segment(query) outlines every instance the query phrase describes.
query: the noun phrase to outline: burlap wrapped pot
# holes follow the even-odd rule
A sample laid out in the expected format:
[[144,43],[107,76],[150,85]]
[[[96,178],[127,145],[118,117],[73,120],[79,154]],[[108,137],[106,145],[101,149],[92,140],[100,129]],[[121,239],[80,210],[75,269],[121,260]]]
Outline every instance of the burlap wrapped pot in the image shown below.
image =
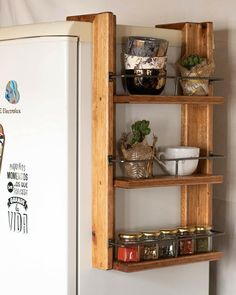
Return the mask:
[[[181,79],[180,82],[183,91],[183,95],[191,96],[194,95],[199,96],[203,96],[208,95],[209,91],[209,80],[207,79],[197,79],[197,77],[209,77],[213,74],[215,66],[213,61],[209,61],[205,59],[200,63],[193,67],[189,70],[180,64],[182,63],[178,61],[177,66],[178,68],[182,77],[191,77],[191,79]],[[192,78],[196,77],[196,79]]]
[[[137,143],[131,146],[128,143],[128,136],[129,135],[125,134],[122,136],[121,143],[121,151],[125,160],[151,160],[154,158],[155,150],[155,144],[157,140],[157,139],[154,135],[153,137],[153,144],[152,146],[148,145],[148,144],[145,138],[141,143]],[[153,162],[151,161],[144,162],[146,161],[142,162],[138,162],[132,163],[126,162],[124,163],[124,167],[128,177],[133,178],[139,179],[140,178],[149,178],[153,176]]]

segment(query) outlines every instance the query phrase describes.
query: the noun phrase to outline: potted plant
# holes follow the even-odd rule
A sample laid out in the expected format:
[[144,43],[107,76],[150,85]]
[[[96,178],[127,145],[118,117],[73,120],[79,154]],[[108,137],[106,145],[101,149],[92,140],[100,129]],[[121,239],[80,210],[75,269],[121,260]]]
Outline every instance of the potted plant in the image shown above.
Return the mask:
[[151,130],[149,126],[150,122],[146,120],[136,121],[136,122],[132,124],[131,129],[132,132],[128,134],[124,133],[121,139],[121,151],[125,160],[130,161],[138,161],[136,162],[125,162],[124,167],[128,176],[132,178],[148,178],[153,176],[153,162],[149,160],[153,159],[155,152],[155,145],[157,141],[157,137],[153,135],[153,142],[151,146],[147,142],[146,136],[150,134]]
[[[183,95],[196,95],[201,96],[208,95],[209,91],[209,79],[197,79],[197,77],[204,77],[209,78],[213,74],[214,70],[214,62],[209,60],[208,59],[197,54],[191,54],[186,57],[183,57],[177,64],[180,71],[181,76],[187,79],[180,79],[180,84],[183,90]],[[191,76],[191,79],[186,78]],[[196,77],[196,79],[193,78]]]

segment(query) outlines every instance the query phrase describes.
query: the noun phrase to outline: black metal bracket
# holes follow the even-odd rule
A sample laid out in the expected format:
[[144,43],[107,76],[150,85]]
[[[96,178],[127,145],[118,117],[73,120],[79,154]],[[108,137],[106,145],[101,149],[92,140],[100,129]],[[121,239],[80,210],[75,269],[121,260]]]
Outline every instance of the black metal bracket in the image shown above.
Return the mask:
[[[178,176],[179,164],[180,161],[191,160],[209,160],[220,159],[224,158],[224,155],[220,155],[209,152],[209,156],[190,157],[175,158],[163,159],[164,162],[165,161],[175,161],[175,175]],[[108,162],[109,166],[113,165],[115,163],[133,163],[148,162],[152,162],[156,161],[157,163],[163,160],[158,159],[155,156],[153,159],[139,160],[127,160],[123,158],[113,158],[113,155],[108,155]]]
[[113,82],[115,80],[114,76],[115,76],[113,72],[109,72],[108,78],[109,82]]
[[112,81],[119,78],[136,78],[134,77],[143,78],[141,77],[150,78],[159,78],[164,77],[168,79],[187,80],[209,80],[209,82],[216,82],[225,80],[223,78],[215,77],[193,77],[173,75],[160,74],[156,75],[147,75],[129,74],[116,74],[112,72],[109,72],[109,81]]
[[209,82],[210,83],[219,81],[223,81],[224,79],[216,77],[187,77],[167,75],[163,74],[157,75],[146,75],[128,74],[116,74],[112,72],[109,72],[109,77],[108,75],[109,82],[111,82],[119,78],[121,79],[126,78],[160,78],[173,79],[175,83],[175,86],[174,95],[177,95],[178,91],[178,87],[180,79],[181,80],[208,80]]
[[[130,242],[129,244],[132,245],[138,245],[151,244],[154,242],[160,244],[164,241],[168,240],[172,240],[176,241],[183,240],[193,239],[195,240],[201,238],[205,238],[210,237],[208,238],[213,238],[225,235],[225,232],[223,232],[216,230],[212,230],[208,233],[202,233],[196,234],[196,233],[191,235],[179,236],[163,238],[159,238],[154,240],[142,240],[134,242]],[[125,247],[127,244],[128,243],[117,240],[113,239],[109,239],[108,242],[108,248],[116,247],[117,246],[121,247]]]
[[108,242],[108,248],[113,248],[114,246],[114,240],[113,239],[109,239]]
[[112,155],[108,155],[108,164],[109,166],[113,165],[113,156]]
[[109,165],[113,165],[113,163],[132,163],[147,162],[153,162],[156,160],[154,159],[137,160],[127,160],[123,158],[113,158],[113,156],[112,155],[108,155],[108,163]]

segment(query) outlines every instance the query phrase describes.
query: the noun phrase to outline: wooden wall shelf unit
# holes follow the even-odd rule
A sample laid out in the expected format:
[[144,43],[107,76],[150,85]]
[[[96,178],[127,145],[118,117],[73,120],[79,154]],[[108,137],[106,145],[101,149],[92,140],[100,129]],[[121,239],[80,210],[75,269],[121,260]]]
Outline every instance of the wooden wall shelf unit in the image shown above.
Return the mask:
[[[151,179],[133,180],[122,178],[115,178],[114,167],[108,163],[108,155],[116,156],[115,145],[115,106],[120,103],[133,104],[181,104],[181,144],[185,146],[200,146],[200,156],[208,157],[213,149],[213,104],[223,104],[224,100],[222,96],[213,96],[213,88],[211,83],[209,96],[179,96],[121,95],[115,95],[115,79],[109,79],[110,74],[115,73],[116,47],[116,17],[110,12],[91,15],[67,17],[70,21],[88,21],[93,23],[93,135],[92,141],[93,149],[93,219],[92,223],[93,253],[93,267],[100,269],[114,269],[126,272],[130,272],[194,262],[218,260],[222,257],[222,252],[213,252],[169,259],[162,259],[150,262],[130,263],[130,264],[113,261],[113,248],[109,246],[108,241],[114,239],[115,234],[114,211],[114,192],[117,187],[126,189],[181,185],[181,226],[201,225],[212,226],[212,184],[223,182],[223,177],[219,175],[213,175],[212,160],[203,160],[198,166],[197,175],[178,177],[165,176]],[[182,30],[182,55],[197,54],[206,56],[209,60],[213,60],[213,25],[210,21],[202,23],[181,23],[155,26],[159,28]]]

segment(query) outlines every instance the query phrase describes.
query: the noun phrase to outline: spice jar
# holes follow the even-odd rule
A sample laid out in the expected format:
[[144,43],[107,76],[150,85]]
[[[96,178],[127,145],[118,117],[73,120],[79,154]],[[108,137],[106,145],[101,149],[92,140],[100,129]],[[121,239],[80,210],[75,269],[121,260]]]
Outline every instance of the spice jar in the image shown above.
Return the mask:
[[160,231],[145,231],[147,232],[143,232],[144,240],[143,250],[142,253],[143,253],[142,258],[144,260],[154,260],[158,259],[159,254],[159,250],[158,239],[160,235]]
[[178,238],[179,236],[178,245],[178,254],[182,256],[183,255],[189,255],[194,254],[195,249],[194,244],[195,244],[194,241],[193,235],[195,232],[195,227],[181,227],[179,228],[178,229]]
[[[212,237],[207,235],[211,234],[211,230],[212,228],[208,226],[198,226],[194,229],[196,229],[196,234],[197,236],[199,235],[200,237],[196,237],[196,252],[199,253],[209,252],[212,251]],[[206,235],[205,237],[202,235]]]
[[118,235],[120,244],[117,248],[117,260],[125,262],[139,262],[141,259],[141,250],[142,246],[136,243],[142,241],[143,237],[142,233],[121,233]]
[[176,257],[177,255],[177,229],[162,229],[164,230],[160,230],[160,234],[159,251],[159,258],[165,258]]

